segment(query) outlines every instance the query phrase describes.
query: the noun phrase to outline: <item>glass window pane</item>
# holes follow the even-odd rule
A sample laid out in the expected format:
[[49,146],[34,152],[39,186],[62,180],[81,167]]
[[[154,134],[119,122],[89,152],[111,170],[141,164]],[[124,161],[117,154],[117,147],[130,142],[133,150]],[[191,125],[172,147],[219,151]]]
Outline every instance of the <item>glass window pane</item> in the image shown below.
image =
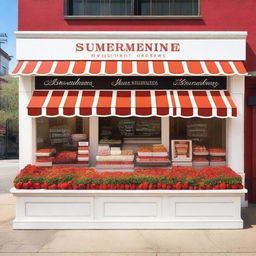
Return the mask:
[[146,16],[155,15],[159,16],[178,15],[199,15],[199,0],[68,0],[69,15],[73,15],[102,16],[126,16],[133,15]]
[[172,15],[198,15],[198,1],[194,0],[172,0],[173,4],[173,10]]
[[73,0],[73,6],[72,4],[71,8],[73,11],[73,13],[71,14],[76,15],[84,15],[84,1],[82,0]]
[[134,7],[136,7],[135,10],[136,15],[143,15],[141,16],[145,15],[146,16],[151,14],[150,11],[150,0],[137,0],[137,5]]
[[61,117],[53,118],[41,117],[36,119],[37,129],[37,152],[41,154],[37,156],[36,161],[38,165],[42,165],[49,166],[49,164],[79,164],[79,159],[77,158],[78,146],[78,141],[87,141],[89,136],[89,118],[74,117],[68,118]]
[[193,150],[193,162],[203,162],[207,165],[215,166],[223,163],[226,161],[225,154],[209,154],[210,151],[218,153],[226,151],[226,122],[224,119],[214,118],[207,119],[197,118],[192,118],[188,119],[184,118],[170,118],[170,136],[171,140],[192,140]]
[[152,3],[152,15],[170,15],[170,0],[153,0]]
[[132,0],[110,0],[109,7],[109,14],[107,15],[131,15],[131,6]]
[[103,1],[99,0],[85,0],[85,15],[94,15],[92,16],[100,15],[104,15],[104,11],[105,3],[104,5]]
[[153,144],[161,144],[161,118],[157,117],[142,118],[134,117],[125,118],[113,117],[105,117],[103,118],[99,118],[99,144],[109,144],[112,146],[121,146],[122,149],[126,149],[130,148],[135,150],[139,146],[150,146]]

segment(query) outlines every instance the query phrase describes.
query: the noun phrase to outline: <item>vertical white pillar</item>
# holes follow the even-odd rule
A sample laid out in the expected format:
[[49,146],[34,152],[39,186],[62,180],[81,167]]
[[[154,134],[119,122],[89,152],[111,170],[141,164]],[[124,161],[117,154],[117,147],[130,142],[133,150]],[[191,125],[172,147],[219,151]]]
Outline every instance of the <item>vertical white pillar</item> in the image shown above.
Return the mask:
[[161,120],[161,142],[166,148],[169,153],[170,137],[170,122],[169,117],[162,117]]
[[89,141],[90,149],[89,154],[90,152],[90,165],[92,166],[96,166],[96,158],[98,147],[98,141],[99,125],[99,121],[98,117],[90,117],[89,120]]
[[27,109],[27,105],[28,105],[34,90],[34,78],[29,76],[30,77],[21,76],[19,79],[19,167],[22,168],[28,164],[33,164],[34,162],[35,151],[36,143],[36,136],[35,132],[36,130],[35,119],[28,116]]
[[[238,114],[237,118],[229,118],[227,121],[226,138],[227,136],[227,165],[240,175],[242,176],[244,185],[244,104],[245,78],[242,76],[234,76],[229,78],[229,91],[232,98],[237,107]],[[244,197],[242,200],[242,206],[247,206]]]
[[226,132],[227,140],[227,161],[229,166],[235,171],[240,174],[244,174],[244,77],[239,76],[229,77],[229,90],[232,98],[237,107],[238,114],[237,118],[229,118],[227,121],[227,134]]

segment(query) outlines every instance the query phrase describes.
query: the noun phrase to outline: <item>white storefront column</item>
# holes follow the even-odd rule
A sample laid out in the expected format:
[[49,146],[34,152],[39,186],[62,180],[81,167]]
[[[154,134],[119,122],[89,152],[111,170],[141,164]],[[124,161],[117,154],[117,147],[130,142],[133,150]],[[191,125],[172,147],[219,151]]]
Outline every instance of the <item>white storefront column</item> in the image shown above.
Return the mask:
[[89,120],[89,144],[90,148],[89,152],[90,162],[90,166],[96,166],[96,158],[98,147],[99,128],[99,121],[98,117],[90,117]]
[[169,117],[162,117],[161,120],[161,142],[166,148],[169,153],[170,137],[170,122]]
[[[226,133],[227,137],[227,165],[240,175],[242,176],[244,185],[244,100],[245,82],[245,78],[242,76],[234,76],[229,78],[229,91],[232,98],[237,107],[238,114],[237,118],[229,118],[227,122],[227,129]],[[244,206],[248,205],[243,197],[242,204]]]
[[19,141],[19,167],[24,168],[28,164],[33,164],[34,162],[36,142],[36,124],[35,119],[28,116],[27,109],[27,105],[28,105],[33,93],[34,83],[34,78],[29,76],[23,76],[19,78],[19,134],[20,132]]

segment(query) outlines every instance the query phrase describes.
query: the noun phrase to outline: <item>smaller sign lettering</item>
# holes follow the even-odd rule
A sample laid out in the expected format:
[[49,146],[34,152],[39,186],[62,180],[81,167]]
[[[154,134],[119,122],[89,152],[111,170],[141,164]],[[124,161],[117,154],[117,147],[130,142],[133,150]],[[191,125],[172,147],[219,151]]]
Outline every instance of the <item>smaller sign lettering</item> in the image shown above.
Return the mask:
[[180,76],[164,76],[160,77],[152,76],[85,76],[81,77],[71,76],[51,76],[47,77],[36,77],[36,82],[35,89],[38,90],[116,90],[114,89],[121,90],[223,90],[227,89],[226,77],[196,76],[178,77]]

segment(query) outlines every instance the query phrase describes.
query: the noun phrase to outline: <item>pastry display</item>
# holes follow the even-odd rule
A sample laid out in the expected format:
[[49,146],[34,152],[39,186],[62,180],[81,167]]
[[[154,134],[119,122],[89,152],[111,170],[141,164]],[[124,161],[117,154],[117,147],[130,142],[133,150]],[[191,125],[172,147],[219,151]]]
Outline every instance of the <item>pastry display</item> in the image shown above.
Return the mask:
[[198,156],[208,155],[209,153],[209,152],[205,146],[203,146],[195,145],[197,146],[193,146],[193,155]]
[[84,146],[82,147],[78,147],[78,155],[81,154],[88,154],[89,153],[89,149],[88,151],[89,147],[88,146]]
[[122,150],[121,153],[123,155],[134,155],[134,151],[132,150]]
[[99,145],[98,147],[98,151],[97,155],[100,156],[107,156],[111,155],[110,148],[110,146],[108,145]]
[[56,157],[37,157],[37,162],[52,162],[55,158]]
[[209,160],[205,157],[195,157],[193,160],[193,166],[198,167],[202,167],[209,166]]
[[110,154],[113,155],[121,155],[122,152],[121,151],[120,147],[111,147],[110,150]]
[[225,150],[221,148],[209,148],[210,157],[211,156],[225,156],[226,154]]
[[56,153],[56,149],[54,148],[41,148],[43,149],[38,149],[35,154],[36,157],[48,157]]
[[79,147],[88,147],[89,143],[88,141],[79,141],[78,144]]
[[97,155],[96,157],[96,161],[99,162],[112,162],[129,161],[133,161],[134,159],[134,155],[117,155],[101,156]]
[[36,160],[35,165],[38,166],[43,166],[48,167],[52,166],[53,160],[54,162],[54,157],[37,157]]
[[[89,165],[89,143],[84,141],[79,141],[78,144],[78,148],[77,163],[81,165]],[[82,144],[83,146],[80,145]]]
[[205,157],[195,157],[193,160],[193,162],[209,162],[209,160]]
[[73,151],[63,151],[58,153],[57,153],[55,158],[54,160],[54,164],[68,164],[77,162],[77,152]]
[[152,147],[152,151],[155,152],[167,152],[167,150],[163,145],[159,144],[154,144]]
[[170,161],[168,157],[148,157],[138,156],[136,159],[137,162],[167,162],[169,163]]
[[190,140],[172,140],[172,160],[175,161],[191,161],[192,159],[192,141]]
[[[211,156],[210,161],[210,166],[225,166],[226,164],[225,156]],[[220,152],[218,153],[222,153],[224,152]],[[219,149],[216,150],[219,151]],[[221,149],[220,151],[222,151]]]
[[166,148],[161,144],[155,144],[151,147],[139,147],[137,151],[136,164],[140,166],[148,166],[152,165],[155,166],[170,165],[170,161],[168,153]]
[[210,161],[210,166],[216,166],[214,167],[220,166],[224,166],[226,165],[225,156],[221,157],[219,157],[211,156]]
[[226,160],[222,157],[213,157],[212,159],[211,157],[211,162],[223,162]]
[[136,150],[139,152],[151,152],[153,151],[149,148],[145,147],[140,147]]
[[172,166],[180,166],[183,167],[181,166],[188,167],[192,166],[192,161],[186,162],[174,161],[176,162],[172,162]]
[[177,157],[181,157],[184,158],[182,157],[187,157],[188,153],[188,148],[186,147],[176,147],[176,153]]
[[81,155],[81,154],[77,156],[77,159],[79,163],[82,161],[88,161],[89,160],[89,156],[87,155]]
[[100,170],[105,169],[103,170],[118,169],[123,169],[121,170],[127,169],[132,170],[134,167],[134,155],[132,150],[121,150],[120,147],[109,147],[109,145],[100,145],[98,148],[98,154],[96,157],[96,168]]
[[79,161],[78,164],[81,165],[89,165],[89,161]]
[[156,144],[151,147],[140,147],[137,149],[138,155],[139,156],[158,157],[167,157],[168,155],[167,149],[162,145],[160,144]]

